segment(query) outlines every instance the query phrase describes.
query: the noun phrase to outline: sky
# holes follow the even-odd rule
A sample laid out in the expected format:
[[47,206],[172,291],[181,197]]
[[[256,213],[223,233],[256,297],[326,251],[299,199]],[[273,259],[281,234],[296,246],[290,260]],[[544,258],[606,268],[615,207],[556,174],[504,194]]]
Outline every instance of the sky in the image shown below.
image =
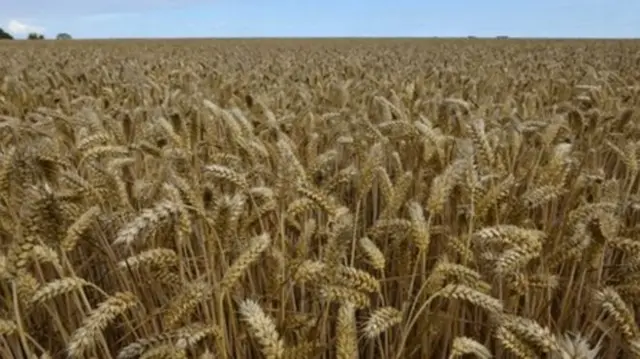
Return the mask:
[[63,32],[71,34],[75,38],[258,37],[462,37],[473,35],[479,37],[505,35],[513,37],[640,37],[640,0],[466,0],[445,0],[439,1],[421,0],[336,0],[310,1],[297,0],[94,0],[0,0],[0,27],[18,38],[24,38],[30,32],[42,33],[49,38]]

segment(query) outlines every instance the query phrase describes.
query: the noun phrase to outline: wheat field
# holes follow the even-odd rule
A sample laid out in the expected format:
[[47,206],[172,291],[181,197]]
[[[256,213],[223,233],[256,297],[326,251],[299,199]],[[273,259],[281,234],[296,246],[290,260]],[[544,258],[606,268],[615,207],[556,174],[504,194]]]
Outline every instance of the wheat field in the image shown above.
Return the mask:
[[235,40],[20,41],[0,43],[0,355],[2,359],[70,358],[107,359],[160,358],[286,359],[308,358],[364,359],[544,358],[559,359],[640,358],[640,224],[639,168],[640,142],[640,41],[434,39],[430,40]]

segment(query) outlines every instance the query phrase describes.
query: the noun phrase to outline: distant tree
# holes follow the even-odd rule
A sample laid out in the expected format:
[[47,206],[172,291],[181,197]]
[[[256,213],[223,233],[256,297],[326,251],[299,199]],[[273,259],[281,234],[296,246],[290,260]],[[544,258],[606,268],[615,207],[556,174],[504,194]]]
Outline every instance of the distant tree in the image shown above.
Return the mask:
[[72,36],[70,34],[66,33],[59,33],[56,37],[57,40],[71,40],[72,38]]
[[0,40],[13,40],[13,36],[5,31],[1,28],[0,29]]
[[44,39],[44,35],[33,32],[31,33],[29,33],[27,38],[30,40],[42,40]]

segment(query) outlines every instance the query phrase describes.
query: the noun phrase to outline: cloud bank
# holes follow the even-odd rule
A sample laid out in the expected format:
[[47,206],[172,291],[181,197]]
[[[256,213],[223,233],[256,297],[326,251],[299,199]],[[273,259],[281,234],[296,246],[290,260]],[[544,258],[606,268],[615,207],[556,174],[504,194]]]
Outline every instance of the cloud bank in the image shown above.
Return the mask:
[[8,22],[7,26],[7,30],[11,33],[15,35],[26,35],[33,32],[37,33],[41,33],[45,31],[44,27],[29,24],[15,19],[13,19]]

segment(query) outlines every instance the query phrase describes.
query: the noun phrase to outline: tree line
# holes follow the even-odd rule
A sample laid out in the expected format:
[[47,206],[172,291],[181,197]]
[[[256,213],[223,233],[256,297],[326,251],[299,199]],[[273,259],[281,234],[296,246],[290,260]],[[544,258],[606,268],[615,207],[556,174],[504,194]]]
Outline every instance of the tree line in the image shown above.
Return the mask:
[[[44,40],[45,36],[43,34],[35,33],[37,32],[33,32],[28,34],[27,39],[30,40]],[[13,40],[14,38],[11,34],[5,31],[4,29],[0,28],[0,40]],[[59,33],[56,37],[57,40],[68,40],[73,39],[71,35],[67,33]]]

